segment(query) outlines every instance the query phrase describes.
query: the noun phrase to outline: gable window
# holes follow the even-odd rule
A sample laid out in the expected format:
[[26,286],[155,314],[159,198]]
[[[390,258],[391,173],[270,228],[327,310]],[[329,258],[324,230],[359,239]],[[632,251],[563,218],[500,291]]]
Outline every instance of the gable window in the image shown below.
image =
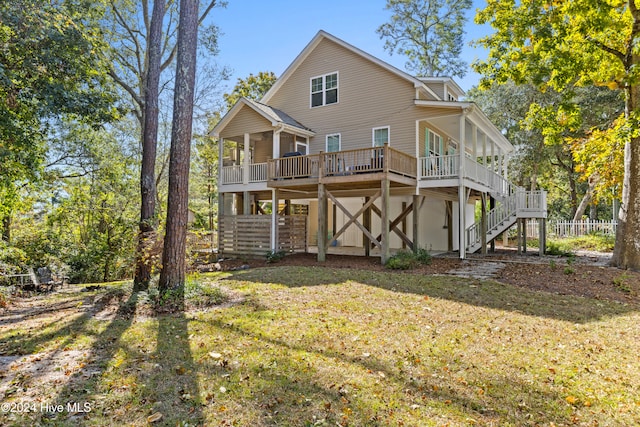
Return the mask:
[[340,151],[340,134],[333,134],[331,135],[327,135],[326,140],[326,152],[336,152]]
[[312,78],[311,81],[311,107],[314,107],[338,103],[338,72]]
[[373,147],[381,147],[389,143],[389,127],[382,127],[378,128],[373,128]]

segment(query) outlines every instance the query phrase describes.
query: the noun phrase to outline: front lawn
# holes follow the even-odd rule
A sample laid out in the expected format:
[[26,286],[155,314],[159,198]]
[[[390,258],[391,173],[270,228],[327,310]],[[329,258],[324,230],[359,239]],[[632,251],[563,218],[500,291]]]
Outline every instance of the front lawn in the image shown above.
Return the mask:
[[[530,291],[490,281],[378,271],[281,266],[199,276],[204,287],[220,288],[230,296],[221,306],[178,314],[148,316],[144,295],[131,298],[129,285],[114,285],[86,293],[74,288],[50,301],[57,309],[39,312],[27,306],[0,315],[0,340],[3,404],[14,404],[0,414],[1,425],[93,425],[374,426],[465,426],[640,425],[640,314],[637,305]],[[70,410],[48,411],[49,405],[63,405],[88,403],[89,411]],[[17,411],[19,402],[38,404],[33,412]],[[50,302],[43,296],[39,307]]]

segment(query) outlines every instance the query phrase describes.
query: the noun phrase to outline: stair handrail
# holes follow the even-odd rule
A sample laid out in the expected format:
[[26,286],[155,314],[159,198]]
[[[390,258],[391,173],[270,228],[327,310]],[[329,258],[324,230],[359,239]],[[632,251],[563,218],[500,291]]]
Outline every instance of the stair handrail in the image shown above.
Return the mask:
[[[509,183],[509,194],[505,200],[499,203],[487,213],[487,234],[488,234],[497,229],[503,224],[506,219],[516,214],[517,213],[518,195],[521,188]],[[466,229],[467,237],[467,249],[477,244],[481,243],[481,221],[477,221]]]

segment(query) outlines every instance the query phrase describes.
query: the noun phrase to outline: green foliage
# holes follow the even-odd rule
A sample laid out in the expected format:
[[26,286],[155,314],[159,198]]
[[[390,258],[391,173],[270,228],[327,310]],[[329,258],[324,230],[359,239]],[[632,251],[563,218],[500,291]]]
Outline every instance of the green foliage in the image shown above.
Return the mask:
[[630,282],[631,278],[627,273],[623,273],[613,279],[613,285],[619,290],[623,292],[628,294],[632,293],[632,290]]
[[397,253],[388,259],[385,265],[385,268],[399,270],[406,270],[415,268],[421,265],[427,265],[431,263],[431,256],[426,249],[418,249],[416,252],[403,250]]
[[281,250],[278,251],[272,250],[267,253],[266,257],[267,263],[276,263],[283,259],[286,255],[286,252]]
[[567,245],[560,241],[549,240],[546,247],[545,252],[546,254],[551,255],[563,256],[564,257],[572,256],[574,253],[567,249]]
[[465,77],[467,65],[460,57],[463,45],[464,25],[466,20],[465,13],[471,8],[472,4],[471,0],[388,0],[385,9],[392,11],[390,21],[380,26],[376,31],[385,41],[384,47],[390,54],[398,53],[408,58],[406,65],[407,70],[421,76],[452,76]]
[[258,75],[251,74],[245,79],[238,78],[237,82],[231,93],[226,93],[223,95],[227,108],[230,109],[242,97],[254,100],[259,100],[271,87],[277,79],[276,75],[272,72],[259,72]]
[[0,150],[0,196],[0,218],[12,210],[15,197],[5,197],[13,194],[24,182],[37,179],[41,173],[46,151],[46,138],[58,118],[72,118],[96,125],[112,120],[116,115],[113,105],[115,98],[108,82],[105,64],[101,60],[100,52],[106,48],[96,27],[99,3],[89,5],[84,1],[46,2],[36,2],[18,0],[4,3],[0,6],[0,139],[2,143]]

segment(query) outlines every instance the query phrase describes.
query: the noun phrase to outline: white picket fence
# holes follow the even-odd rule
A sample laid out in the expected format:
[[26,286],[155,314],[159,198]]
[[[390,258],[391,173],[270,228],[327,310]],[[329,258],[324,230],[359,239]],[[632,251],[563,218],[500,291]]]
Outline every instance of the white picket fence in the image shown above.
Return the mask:
[[[613,236],[615,236],[616,231],[617,221],[592,220],[570,221],[548,220],[546,226],[547,236],[556,237],[576,237],[596,233]],[[537,237],[539,232],[539,223],[537,219],[531,219],[527,221],[527,236]]]

